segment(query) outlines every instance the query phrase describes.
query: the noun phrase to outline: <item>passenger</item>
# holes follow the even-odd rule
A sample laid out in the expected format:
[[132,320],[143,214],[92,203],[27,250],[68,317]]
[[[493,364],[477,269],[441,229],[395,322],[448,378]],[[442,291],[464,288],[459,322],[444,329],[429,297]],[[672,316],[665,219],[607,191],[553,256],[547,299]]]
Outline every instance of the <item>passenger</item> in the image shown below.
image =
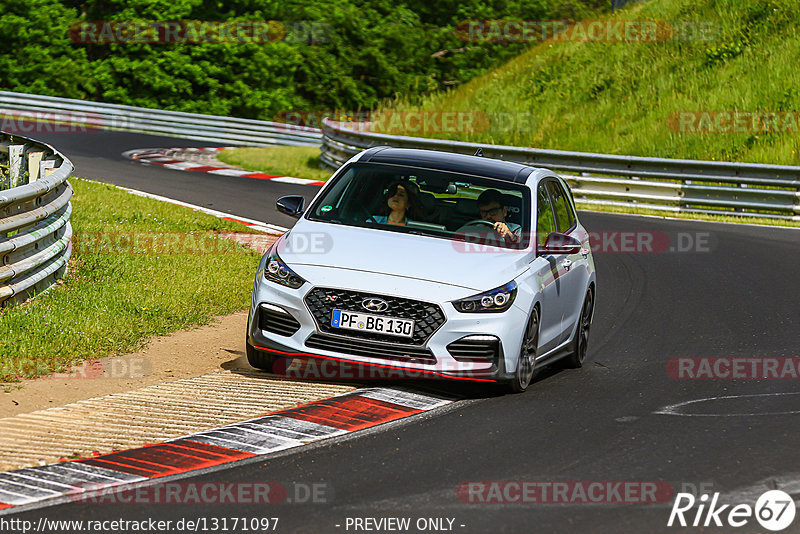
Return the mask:
[[498,190],[490,189],[486,189],[477,199],[478,206],[481,219],[494,223],[493,227],[499,236],[508,242],[517,243],[520,241],[521,231],[521,226],[515,223],[505,220],[508,214],[508,209],[506,205],[502,194]]
[[419,190],[415,183],[406,181],[393,183],[388,190],[388,197],[386,203],[378,210],[378,214],[371,218],[381,224],[386,224],[405,225],[410,220],[423,220],[421,207],[421,203],[418,196]]

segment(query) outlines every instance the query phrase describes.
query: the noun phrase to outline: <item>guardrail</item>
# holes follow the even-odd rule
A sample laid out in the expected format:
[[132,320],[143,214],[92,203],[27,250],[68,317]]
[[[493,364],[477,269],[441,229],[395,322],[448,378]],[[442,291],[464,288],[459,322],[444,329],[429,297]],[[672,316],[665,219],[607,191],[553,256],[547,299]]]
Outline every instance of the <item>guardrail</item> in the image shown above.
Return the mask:
[[27,138],[0,132],[0,306],[25,299],[32,294],[47,289],[65,274],[71,251],[72,228],[70,223],[72,188],[67,180],[73,170],[71,162],[49,145]]
[[[0,115],[18,121],[21,128],[29,128],[28,123],[37,122],[57,126],[88,130],[115,130],[128,131],[233,145],[246,146],[295,145],[319,146],[321,139],[321,131],[313,128],[296,128],[284,123],[161,110],[21,93],[0,91]],[[28,130],[20,130],[24,135]]]
[[657,209],[678,212],[723,214],[772,218],[800,221],[800,167],[776,165],[669,159],[573,152],[390,135],[365,131],[367,125],[355,123],[338,123],[324,118],[321,160],[336,169],[353,155],[371,146],[387,145],[405,148],[418,148],[472,154],[481,148],[484,156],[548,168],[559,173],[570,183],[576,202],[586,206],[599,205]]

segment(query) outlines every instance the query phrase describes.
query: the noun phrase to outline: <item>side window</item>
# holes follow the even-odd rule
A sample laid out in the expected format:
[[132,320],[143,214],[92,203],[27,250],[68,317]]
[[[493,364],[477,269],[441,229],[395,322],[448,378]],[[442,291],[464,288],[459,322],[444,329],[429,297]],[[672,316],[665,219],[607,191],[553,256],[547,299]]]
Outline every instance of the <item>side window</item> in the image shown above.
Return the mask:
[[561,185],[554,181],[548,181],[547,186],[553,200],[553,204],[555,209],[555,213],[558,232],[565,233],[575,225],[575,216],[573,212],[566,193]]
[[537,236],[537,244],[544,245],[546,240],[550,233],[556,231],[556,226],[551,205],[550,198],[543,183],[538,186],[537,195],[537,224],[536,228]]

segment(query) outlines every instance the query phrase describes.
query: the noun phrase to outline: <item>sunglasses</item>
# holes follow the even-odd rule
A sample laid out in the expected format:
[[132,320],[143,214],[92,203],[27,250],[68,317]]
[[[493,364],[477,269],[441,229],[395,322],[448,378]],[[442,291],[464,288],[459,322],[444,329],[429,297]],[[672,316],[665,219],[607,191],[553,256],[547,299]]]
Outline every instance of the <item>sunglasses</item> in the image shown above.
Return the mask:
[[479,209],[479,210],[481,217],[491,216],[495,217],[500,215],[502,212],[503,208],[501,207],[494,207],[496,208],[483,209]]

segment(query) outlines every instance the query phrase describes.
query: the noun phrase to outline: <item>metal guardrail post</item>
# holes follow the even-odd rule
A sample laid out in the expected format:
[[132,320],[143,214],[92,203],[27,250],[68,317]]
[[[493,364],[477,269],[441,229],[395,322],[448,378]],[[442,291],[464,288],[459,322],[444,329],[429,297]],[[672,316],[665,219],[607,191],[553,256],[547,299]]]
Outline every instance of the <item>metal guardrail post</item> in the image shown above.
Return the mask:
[[0,306],[25,299],[52,286],[66,271],[71,252],[72,227],[70,223],[72,188],[67,180],[74,169],[71,162],[56,150],[43,143],[16,135],[10,135],[0,132],[0,171]]
[[599,205],[657,209],[671,211],[785,219],[800,221],[800,167],[778,165],[671,159],[573,152],[401,136],[369,132],[364,124],[352,123],[344,125],[325,118],[323,122],[321,160],[330,167],[337,168],[358,152],[373,146],[385,145],[398,147],[428,149],[470,154],[481,148],[485,156],[548,168],[560,173],[571,185],[577,202],[586,206]]

